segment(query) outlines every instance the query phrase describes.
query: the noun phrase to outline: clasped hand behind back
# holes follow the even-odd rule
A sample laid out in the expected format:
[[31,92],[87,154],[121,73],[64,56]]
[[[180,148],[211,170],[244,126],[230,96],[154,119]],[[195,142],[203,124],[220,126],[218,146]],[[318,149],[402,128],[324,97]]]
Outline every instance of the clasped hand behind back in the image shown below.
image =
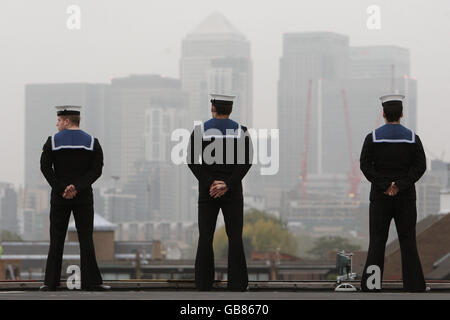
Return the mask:
[[224,181],[218,180],[216,180],[211,184],[209,192],[210,196],[214,198],[218,198],[222,196],[228,191],[228,187]]

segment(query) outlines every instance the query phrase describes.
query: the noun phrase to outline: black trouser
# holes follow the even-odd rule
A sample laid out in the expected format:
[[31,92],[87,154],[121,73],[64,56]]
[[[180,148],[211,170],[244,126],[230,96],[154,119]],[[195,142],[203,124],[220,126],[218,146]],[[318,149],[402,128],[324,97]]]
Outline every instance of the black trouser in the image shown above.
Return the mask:
[[232,199],[220,198],[203,201],[199,201],[198,206],[198,218],[199,236],[197,252],[195,264],[195,283],[198,290],[210,290],[214,279],[214,265],[213,238],[219,209],[221,209],[224,216],[225,227],[229,242],[228,251],[228,288],[240,290],[247,288],[248,280],[247,268],[242,239],[243,223],[243,199]]
[[397,197],[382,199],[371,201],[369,210],[370,228],[370,241],[368,254],[361,282],[361,288],[365,291],[371,291],[366,287],[367,280],[370,275],[365,272],[370,265],[377,265],[380,269],[382,278],[384,266],[385,247],[388,235],[391,220],[394,219],[396,226],[401,252],[403,283],[404,290],[410,292],[420,292],[425,291],[425,282],[420,260],[417,249],[416,242],[416,230],[415,230],[417,215],[416,204],[416,200]]
[[50,211],[50,246],[46,266],[45,279],[44,283],[50,287],[57,287],[60,283],[61,269],[64,246],[70,215],[73,210],[73,212],[80,246],[80,252],[81,286],[83,289],[95,285],[102,284],[102,278],[96,260],[93,239],[93,227],[94,213],[93,204],[66,206],[52,204]]

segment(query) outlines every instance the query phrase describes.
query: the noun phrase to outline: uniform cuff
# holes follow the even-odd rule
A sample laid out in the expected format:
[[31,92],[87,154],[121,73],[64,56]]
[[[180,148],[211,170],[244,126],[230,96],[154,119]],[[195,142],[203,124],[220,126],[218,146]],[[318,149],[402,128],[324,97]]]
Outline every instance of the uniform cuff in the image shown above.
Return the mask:
[[379,182],[375,185],[379,186],[377,187],[384,192],[390,187],[391,183],[392,182]]
[[225,179],[222,181],[224,181],[228,189],[228,192],[231,188],[231,183],[230,179]]

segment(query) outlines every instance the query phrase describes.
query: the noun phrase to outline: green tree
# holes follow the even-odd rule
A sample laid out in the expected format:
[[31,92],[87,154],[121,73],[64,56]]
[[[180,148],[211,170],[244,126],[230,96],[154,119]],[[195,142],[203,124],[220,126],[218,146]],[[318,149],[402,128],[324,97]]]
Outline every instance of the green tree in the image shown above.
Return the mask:
[[350,243],[349,239],[337,236],[324,236],[316,240],[313,247],[307,252],[321,259],[326,259],[330,251],[335,251],[339,250],[352,251],[359,250],[361,246]]
[[11,232],[7,230],[0,230],[0,241],[23,241],[23,240],[20,236],[15,233]]
[[281,225],[286,228],[286,224],[274,216],[269,214],[266,212],[255,209],[250,209],[244,213],[244,225],[250,224],[254,224],[258,221],[260,220],[267,221],[272,221]]
[[[252,251],[266,252],[276,251],[279,247],[281,252],[289,254],[296,255],[297,251],[297,242],[295,238],[288,230],[285,224],[275,217],[265,212],[252,209],[245,213],[244,217],[243,240],[245,253],[248,258]],[[217,230],[214,239],[214,249],[216,257],[226,258],[228,253],[228,241],[225,229],[225,226],[223,226]]]

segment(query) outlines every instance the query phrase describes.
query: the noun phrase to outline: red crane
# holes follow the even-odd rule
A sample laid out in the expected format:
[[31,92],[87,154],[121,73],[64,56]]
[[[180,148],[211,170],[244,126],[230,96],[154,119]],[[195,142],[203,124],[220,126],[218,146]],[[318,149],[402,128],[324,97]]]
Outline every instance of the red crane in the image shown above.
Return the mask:
[[351,124],[350,126],[348,107],[345,89],[342,89],[343,104],[345,117],[346,127],[348,146],[348,153],[350,160],[350,164],[351,170],[348,174],[349,183],[350,183],[349,197],[354,198],[358,195],[359,191],[359,186],[361,179],[361,173],[359,167],[359,163],[358,159],[353,159],[352,147],[352,143]]
[[308,93],[306,111],[305,123],[304,142],[304,152],[302,153],[301,174],[301,198],[306,200],[307,196],[307,189],[306,185],[307,173],[307,162],[309,142],[309,131],[310,121],[311,101],[312,81],[310,78],[308,85]]

